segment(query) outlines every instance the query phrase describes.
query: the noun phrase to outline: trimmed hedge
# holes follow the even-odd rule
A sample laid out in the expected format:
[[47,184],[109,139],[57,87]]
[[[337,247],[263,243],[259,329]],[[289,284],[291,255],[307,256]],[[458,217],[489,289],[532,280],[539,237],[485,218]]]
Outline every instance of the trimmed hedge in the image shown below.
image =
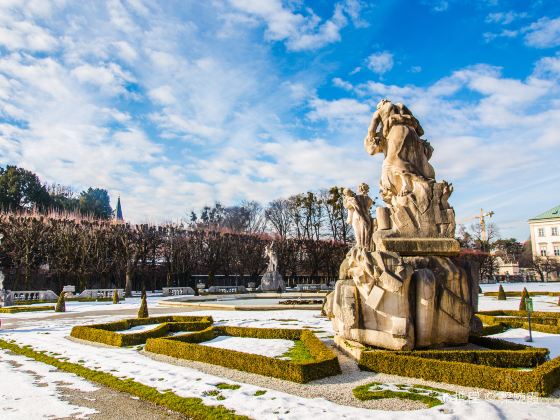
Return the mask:
[[[403,352],[383,350],[363,351],[358,365],[361,369],[460,385],[521,393],[535,392],[542,396],[549,394],[560,386],[560,357],[547,361],[548,350],[536,348],[488,337],[471,336],[470,342],[484,347],[490,350],[426,350]],[[523,324],[507,317],[507,322],[495,323],[482,329],[484,334],[494,334],[510,328],[523,328]],[[490,311],[492,315],[477,315],[484,321],[491,321],[494,315],[508,316],[507,312],[517,316],[520,311]],[[550,313],[537,312],[536,317],[550,315]],[[534,367],[531,371],[518,370],[522,367]],[[554,326],[536,324],[543,327],[558,328]],[[560,318],[555,313],[551,318]]]
[[[532,296],[560,296],[560,292],[537,291],[531,291],[530,294]],[[505,293],[507,297],[520,297],[522,296],[522,292],[518,291],[507,291]],[[499,292],[484,292],[483,295],[486,296],[494,297],[498,296]]]
[[53,310],[54,312],[55,306],[11,306],[9,307],[4,307],[0,308],[0,313],[10,313],[8,314],[23,312],[29,312],[42,311]]
[[[188,331],[197,331],[202,330],[211,326],[213,322],[212,317],[190,316],[164,316],[160,317],[128,319],[109,323],[89,325],[89,326],[74,326],[70,335],[75,338],[96,342],[119,347],[143,344],[149,338],[163,337],[171,332]],[[118,332],[137,326],[152,324],[162,324],[150,330],[136,333],[122,334]]]
[[130,379],[121,379],[109,373],[90,369],[78,364],[64,361],[26,347],[21,347],[15,344],[0,340],[0,348],[4,349],[52,366],[63,371],[75,374],[85,379],[108,387],[114,390],[127,393],[182,414],[189,418],[203,420],[207,419],[240,420],[248,420],[247,416],[236,415],[234,411],[228,409],[221,405],[215,406],[206,406],[199,397],[182,397],[170,391],[162,392],[153,387],[148,386]]
[[[208,363],[257,374],[303,383],[341,373],[337,357],[328,347],[309,330],[231,327],[210,327],[204,330],[187,335],[162,338],[149,339],[144,347],[146,351],[178,358]],[[279,359],[232,350],[201,345],[199,343],[211,340],[218,336],[230,336],[269,339],[301,340],[314,358],[310,361],[296,361]]]
[[431,350],[399,351],[394,353],[399,355],[421,357],[423,358],[482,365],[507,368],[512,367],[521,367],[530,368],[535,367],[546,362],[549,353],[548,349],[535,348],[514,343],[503,340],[480,337],[471,337],[470,342],[492,350]]
[[[485,324],[491,326],[502,325],[504,329],[511,328],[521,328],[528,329],[527,311],[499,310],[494,311],[487,311],[476,313],[477,317]],[[552,312],[531,312],[531,328],[536,331],[554,334],[560,334],[560,313]]]

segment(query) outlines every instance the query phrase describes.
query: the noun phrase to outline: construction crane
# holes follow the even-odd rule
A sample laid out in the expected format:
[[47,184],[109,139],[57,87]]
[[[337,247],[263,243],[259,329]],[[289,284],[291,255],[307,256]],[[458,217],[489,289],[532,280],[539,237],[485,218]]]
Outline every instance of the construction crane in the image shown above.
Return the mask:
[[486,222],[485,218],[487,217],[490,218],[494,215],[493,211],[486,212],[481,208],[479,214],[465,219],[458,223],[462,224],[468,221],[476,219],[479,219],[479,222],[481,234],[481,241],[486,242],[488,239],[487,235]]

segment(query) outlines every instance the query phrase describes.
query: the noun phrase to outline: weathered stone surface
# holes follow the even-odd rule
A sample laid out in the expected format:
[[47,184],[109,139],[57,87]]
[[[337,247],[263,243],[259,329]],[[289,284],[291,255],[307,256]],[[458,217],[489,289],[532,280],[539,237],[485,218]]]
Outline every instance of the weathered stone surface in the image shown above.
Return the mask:
[[353,227],[356,243],[348,253],[340,269],[340,279],[336,284],[335,291],[327,297],[324,312],[332,320],[334,330],[339,338],[388,349],[399,350],[467,343],[471,328],[476,328],[473,315],[477,303],[473,287],[478,291],[477,271],[458,265],[450,259],[459,253],[459,243],[454,239],[455,223],[454,211],[447,201],[453,189],[446,181],[436,182],[434,169],[429,163],[433,149],[427,141],[421,139],[423,131],[418,121],[404,105],[383,100],[379,104],[364,142],[369,154],[385,153],[380,184],[381,195],[388,207],[376,209],[376,218],[371,217],[372,200],[368,196],[367,184],[360,184],[358,195],[347,188],[344,192],[344,205],[349,211],[348,221]]
[[261,283],[258,289],[260,291],[277,291],[280,289],[285,292],[285,284],[283,279],[281,275],[277,270],[273,272],[267,272],[262,276]]

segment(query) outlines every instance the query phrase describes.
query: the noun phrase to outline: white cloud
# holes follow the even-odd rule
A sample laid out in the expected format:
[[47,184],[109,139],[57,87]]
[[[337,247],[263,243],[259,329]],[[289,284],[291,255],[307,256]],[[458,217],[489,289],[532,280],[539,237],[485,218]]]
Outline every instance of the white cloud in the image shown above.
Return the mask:
[[307,115],[310,121],[328,120],[329,126],[352,125],[362,124],[367,125],[370,114],[370,106],[354,99],[345,98],[331,101],[315,98],[310,101],[309,105],[311,110]]
[[374,72],[378,74],[383,74],[389,71],[393,68],[393,56],[390,52],[385,51],[372,54],[366,59],[366,64],[369,69]]
[[[361,7],[361,2],[354,0],[347,0],[343,2],[336,3],[334,9],[332,17],[324,22],[308,7],[304,13],[299,13],[292,8],[289,2],[286,7],[281,0],[262,1],[258,0],[230,0],[231,5],[239,11],[263,21],[266,25],[265,38],[271,41],[284,41],[289,50],[298,51],[318,49],[340,40],[340,32],[348,23],[348,15],[355,25],[361,27],[366,25],[359,18]],[[223,15],[226,19],[232,15]]]
[[504,25],[508,25],[517,20],[527,17],[529,15],[525,12],[506,11],[502,12],[496,12],[488,14],[485,20],[488,23],[495,23]]
[[547,17],[543,17],[526,28],[525,41],[527,45],[539,48],[552,48],[560,45],[560,17],[553,19]]

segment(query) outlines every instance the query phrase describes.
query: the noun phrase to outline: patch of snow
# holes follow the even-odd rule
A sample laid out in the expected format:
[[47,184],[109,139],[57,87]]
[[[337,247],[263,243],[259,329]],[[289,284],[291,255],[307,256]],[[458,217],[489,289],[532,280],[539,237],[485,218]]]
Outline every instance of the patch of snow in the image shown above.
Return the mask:
[[529,336],[529,331],[526,329],[517,328],[515,329],[510,329],[501,333],[488,336],[490,337],[497,338],[520,344],[523,344],[535,347],[544,348],[548,348],[550,352],[550,359],[560,356],[560,335],[540,332],[536,331],[532,331],[532,342],[526,342],[525,338]]
[[[0,350],[0,416],[3,420],[31,418],[61,418],[65,417],[84,418],[88,415],[96,413],[96,410],[90,408],[77,406],[62,399],[55,383],[61,381],[68,383],[65,387],[86,391],[93,391],[97,389],[87,382],[72,374],[52,370],[52,367],[29,359]],[[21,366],[16,367],[8,362],[15,362]]]
[[163,324],[149,324],[145,325],[141,325],[129,328],[130,329],[114,331],[120,334],[130,334],[148,331],[154,329],[158,327]]
[[241,352],[261,355],[269,357],[275,357],[280,356],[285,353],[294,346],[294,342],[290,340],[280,339],[264,339],[245,337],[219,336],[212,340],[200,343],[201,345],[239,351]]

